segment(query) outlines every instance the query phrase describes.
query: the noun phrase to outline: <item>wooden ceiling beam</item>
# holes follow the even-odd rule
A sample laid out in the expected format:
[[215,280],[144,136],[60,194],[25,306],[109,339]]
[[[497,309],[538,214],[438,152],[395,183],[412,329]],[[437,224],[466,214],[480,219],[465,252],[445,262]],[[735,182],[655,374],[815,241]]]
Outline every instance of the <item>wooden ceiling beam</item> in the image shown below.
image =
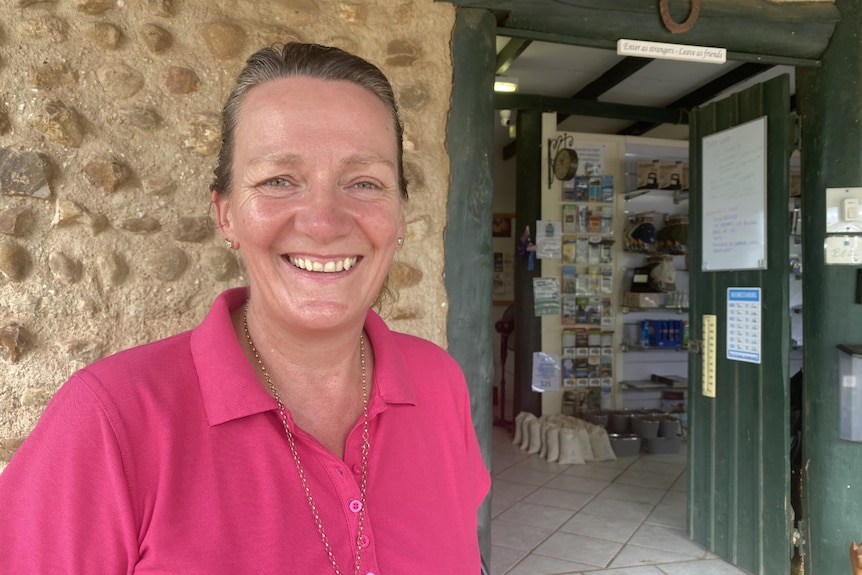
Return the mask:
[[511,65],[533,41],[520,38],[511,38],[507,43],[500,51],[497,55],[496,60],[496,75],[504,75],[508,70]]
[[496,93],[494,97],[494,109],[527,110],[537,110],[543,112],[553,112],[576,115],[639,121],[653,121],[661,123],[688,123],[688,111],[684,109],[668,107],[664,108],[604,102],[593,100],[554,97],[514,93]]
[[[572,101],[594,100],[631,76],[653,61],[653,59],[645,58],[626,57],[580,90],[572,96]],[[511,158],[515,153],[516,141],[507,143],[503,150],[503,158]],[[557,120],[558,125],[568,118],[569,114],[558,112]]]
[[649,58],[626,57],[584,87],[571,97],[573,98],[588,99],[597,99],[603,94],[627,79],[654,60]]
[[[725,48],[730,53],[754,55],[761,62],[777,64],[771,57],[817,60],[825,50],[841,15],[834,3],[829,1],[785,2],[778,3],[771,0],[717,0],[703,2],[697,20],[688,32],[672,34],[663,24],[657,3],[653,0],[582,0],[562,2],[558,0],[446,0],[455,5],[467,8],[481,8],[505,14],[500,23],[511,30],[578,39],[578,44],[597,47],[601,44],[614,43],[621,38]],[[670,0],[670,14],[678,21],[685,19],[691,6],[689,0]]]

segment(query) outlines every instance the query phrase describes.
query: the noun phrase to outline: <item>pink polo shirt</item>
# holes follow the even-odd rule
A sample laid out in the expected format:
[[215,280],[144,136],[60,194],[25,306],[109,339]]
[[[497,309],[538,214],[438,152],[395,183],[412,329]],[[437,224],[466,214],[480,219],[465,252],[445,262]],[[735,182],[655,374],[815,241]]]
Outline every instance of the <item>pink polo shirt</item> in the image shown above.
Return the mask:
[[[243,353],[230,322],[230,311],[245,303],[246,290],[236,289],[220,294],[204,321],[194,330],[116,354],[77,372],[56,394],[37,425],[0,477],[0,574],[177,574],[225,575],[285,573],[303,575],[333,573],[315,525],[272,398],[263,388]],[[425,340],[393,332],[371,311],[365,325],[375,357],[374,383],[370,406],[370,453],[361,573],[381,575],[477,574],[480,562],[477,537],[477,511],[491,484],[471,423],[469,396],[460,367],[444,350]],[[301,429],[293,428],[297,448],[322,522],[342,574],[351,575],[358,521],[361,421],[348,436],[344,460],[335,457]]]

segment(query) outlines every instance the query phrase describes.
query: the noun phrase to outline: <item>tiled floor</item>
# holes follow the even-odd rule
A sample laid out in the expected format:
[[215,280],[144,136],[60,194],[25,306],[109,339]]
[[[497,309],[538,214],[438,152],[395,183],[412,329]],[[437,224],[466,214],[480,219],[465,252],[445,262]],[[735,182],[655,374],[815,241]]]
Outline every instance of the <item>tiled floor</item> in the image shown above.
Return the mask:
[[559,465],[528,454],[512,443],[512,435],[504,429],[494,427],[493,471],[491,575],[665,575],[745,575],[744,571],[722,561],[687,538],[685,528],[686,490],[686,457],[684,446],[680,454],[623,457],[611,462],[589,462],[583,465]]

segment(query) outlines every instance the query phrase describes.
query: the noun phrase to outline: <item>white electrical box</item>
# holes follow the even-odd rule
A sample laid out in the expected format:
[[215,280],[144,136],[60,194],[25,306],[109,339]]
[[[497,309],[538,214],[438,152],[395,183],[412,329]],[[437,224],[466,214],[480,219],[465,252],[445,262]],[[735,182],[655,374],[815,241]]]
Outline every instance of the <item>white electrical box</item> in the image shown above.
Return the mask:
[[825,196],[826,202],[826,234],[857,233],[862,233],[862,220],[859,209],[862,204],[862,187],[848,187],[844,188],[827,188]]

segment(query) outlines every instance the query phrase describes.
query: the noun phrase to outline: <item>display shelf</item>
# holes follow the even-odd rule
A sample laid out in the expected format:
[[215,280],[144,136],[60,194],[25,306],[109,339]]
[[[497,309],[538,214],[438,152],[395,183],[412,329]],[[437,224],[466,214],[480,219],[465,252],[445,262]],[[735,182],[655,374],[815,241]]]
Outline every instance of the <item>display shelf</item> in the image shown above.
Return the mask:
[[688,349],[687,345],[671,346],[644,346],[636,344],[624,343],[620,345],[623,352],[659,352],[663,351],[667,352],[672,351],[687,351]]
[[689,189],[677,189],[645,188],[643,189],[637,189],[628,191],[624,193],[624,199],[627,201],[649,194],[665,194],[672,197],[674,204],[678,204],[683,201],[688,200],[689,196]]
[[671,256],[684,256],[687,254],[684,252],[677,252],[654,250],[656,251],[641,251],[624,248],[622,252],[629,254],[648,256],[662,256],[666,255]]
[[651,379],[644,380],[626,380],[619,382],[623,390],[641,391],[642,390],[686,390],[689,385],[680,386],[669,383],[658,381]]
[[[655,147],[634,150],[626,157],[627,185],[620,204],[625,227],[617,258],[622,289],[617,309],[620,320],[619,364],[615,374],[622,394],[624,407],[649,407],[665,408],[664,394],[685,392],[687,387],[675,387],[670,384],[652,381],[654,373],[687,375],[688,364],[687,325],[689,310],[688,252],[687,223],[689,191],[685,185],[672,188],[673,180],[661,169],[678,170],[687,152],[684,148],[673,150]],[[652,177],[650,172],[657,172],[656,186],[644,186]],[[643,345],[648,341],[653,344],[659,341],[668,345]],[[660,336],[660,329],[668,330]]]
[[[632,210],[661,212],[654,221],[661,227],[665,220],[664,213],[676,214],[687,213],[687,175],[685,166],[688,155],[686,142],[635,137],[622,137],[552,131],[557,126],[549,115],[543,115],[543,132],[548,131],[548,157],[554,158],[552,143],[576,150],[582,161],[575,173],[562,178],[549,172],[548,186],[542,192],[542,221],[559,222],[560,257],[543,261],[542,276],[559,278],[560,313],[542,317],[542,348],[549,352],[560,349],[562,388],[543,394],[543,409],[554,409],[553,401],[567,409],[574,405],[619,409],[624,401],[620,381],[649,378],[650,373],[684,373],[687,357],[666,346],[648,349],[649,353],[621,353],[625,323],[633,319],[662,317],[673,321],[686,319],[688,302],[680,298],[658,300],[659,307],[627,305],[623,293],[628,291],[635,265],[644,266],[647,254],[625,252],[627,224]],[[639,159],[650,160],[645,182],[652,178],[653,184],[646,186],[636,178]],[[688,268],[684,255],[670,255],[676,268]],[[662,245],[672,248],[677,242],[672,232]],[[685,277],[677,290],[688,290],[688,283]]]
[[622,408],[625,410],[644,409],[658,410],[677,414],[682,422],[685,418],[684,411],[688,393],[688,389],[670,388],[627,389],[621,387],[623,398]]
[[618,281],[617,243],[618,194],[614,193],[612,176],[592,173],[588,175],[576,175],[570,182],[563,181],[559,207],[561,222],[560,293],[561,363],[561,383],[564,394],[562,405],[565,411],[574,405],[590,405],[595,408],[600,407],[602,395],[610,397],[614,383],[615,343],[616,288]]
[[685,307],[663,306],[645,308],[647,307],[641,308],[623,305],[619,307],[620,313],[627,314],[631,314],[643,312],[662,311],[667,311],[679,314],[688,314],[689,308]]
[[560,208],[562,213],[562,233],[566,234],[575,233],[613,237],[614,204],[600,204],[588,202],[568,202],[561,202]]

